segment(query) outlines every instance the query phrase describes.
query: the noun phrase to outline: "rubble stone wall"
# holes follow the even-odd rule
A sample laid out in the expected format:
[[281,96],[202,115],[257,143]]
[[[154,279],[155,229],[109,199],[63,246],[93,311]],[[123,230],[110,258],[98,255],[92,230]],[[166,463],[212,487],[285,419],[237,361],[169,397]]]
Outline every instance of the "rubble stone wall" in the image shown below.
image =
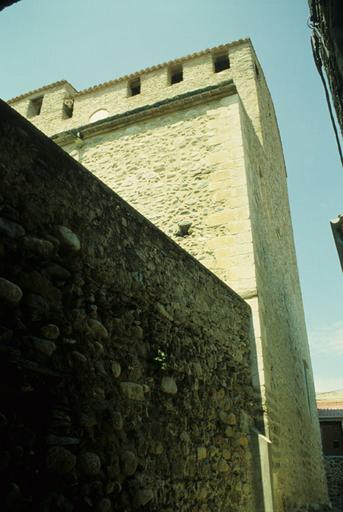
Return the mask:
[[250,469],[249,433],[258,403],[251,385],[250,354],[251,317],[249,307],[234,292],[59,148],[8,107],[1,103],[0,148],[1,159],[0,266],[1,336],[0,401],[1,501],[6,510],[82,511],[93,510],[98,512],[135,510],[168,511],[253,510]]
[[343,456],[327,456],[324,457],[329,493],[329,495],[332,505],[337,512],[343,510]]

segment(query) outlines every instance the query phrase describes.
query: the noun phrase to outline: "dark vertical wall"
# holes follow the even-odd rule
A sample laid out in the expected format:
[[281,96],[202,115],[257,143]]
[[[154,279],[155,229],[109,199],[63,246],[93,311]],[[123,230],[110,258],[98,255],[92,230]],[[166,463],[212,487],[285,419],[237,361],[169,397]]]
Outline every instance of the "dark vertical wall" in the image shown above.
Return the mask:
[[4,510],[61,511],[198,510],[250,510],[253,491],[250,474],[249,432],[257,402],[251,386],[250,363],[250,310],[237,295],[11,109],[0,104],[0,234],[0,500]]

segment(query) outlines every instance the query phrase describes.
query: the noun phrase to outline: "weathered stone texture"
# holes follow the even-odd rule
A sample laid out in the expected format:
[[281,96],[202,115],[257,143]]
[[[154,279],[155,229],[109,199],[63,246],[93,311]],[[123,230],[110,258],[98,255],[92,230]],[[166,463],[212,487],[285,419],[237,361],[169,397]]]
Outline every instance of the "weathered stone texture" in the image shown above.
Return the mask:
[[[78,159],[97,176],[138,208],[140,212],[165,232],[237,291],[244,294],[254,288],[254,272],[250,224],[243,163],[243,153],[240,124],[238,99],[235,95],[212,103],[171,113],[102,135],[96,136],[79,149]],[[183,222],[190,222],[190,227],[186,236],[179,235],[179,225]],[[242,270],[236,271],[239,264]]]
[[7,107],[0,105],[1,218],[4,224],[16,223],[16,228],[4,232],[1,241],[0,275],[5,282],[1,296],[0,430],[0,499],[4,510],[67,511],[123,511],[136,510],[167,511],[254,510],[251,476],[250,433],[256,408],[260,407],[251,383],[250,358],[251,317],[249,307],[230,289],[61,150]]
[[330,499],[335,512],[343,510],[343,456],[327,456],[324,458]]
[[[263,398],[262,409],[256,419],[261,432],[270,440],[271,476],[276,512],[326,504],[327,496],[309,353],[296,262],[286,184],[286,175],[280,138],[270,95],[261,69],[250,43],[246,41],[228,47],[231,68],[214,74],[211,52],[184,61],[184,81],[170,87],[167,82],[168,68],[164,66],[142,73],[142,94],[127,98],[127,80],[75,94],[74,116],[67,121],[53,115],[48,108],[32,120],[72,155],[249,302],[252,309],[256,346],[254,352],[253,381]],[[111,118],[85,127],[93,113],[100,109],[107,109]],[[25,97],[13,106],[25,113],[29,99]],[[171,312],[162,305],[159,312],[169,321]],[[185,311],[181,307],[176,314],[179,321],[185,319]],[[61,93],[54,90],[46,93],[47,98]],[[237,358],[245,358],[237,345]],[[224,474],[225,459],[219,466]]]

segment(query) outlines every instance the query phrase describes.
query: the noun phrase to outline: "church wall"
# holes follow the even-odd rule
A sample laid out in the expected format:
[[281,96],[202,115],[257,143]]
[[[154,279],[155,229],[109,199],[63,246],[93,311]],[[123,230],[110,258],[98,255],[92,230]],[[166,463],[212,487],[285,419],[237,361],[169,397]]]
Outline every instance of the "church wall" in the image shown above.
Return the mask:
[[[171,87],[167,82],[167,67],[158,67],[143,74],[141,95],[127,98],[127,79],[75,95],[74,117],[62,122],[58,116],[47,125],[44,117],[34,119],[35,124],[51,135],[71,128],[76,128],[74,133],[61,133],[53,138],[72,156],[85,166],[250,303],[252,311],[256,344],[252,359],[254,388],[262,395],[261,410],[255,414],[257,426],[271,444],[269,449],[276,512],[294,511],[303,505],[306,510],[318,510],[318,506],[327,502],[318,423],[316,418],[312,371],[307,341],[286,186],[286,175],[280,138],[270,95],[260,66],[249,42],[229,46],[231,68],[220,73],[213,73],[211,53],[184,60],[184,81]],[[102,107],[108,109],[110,115],[123,114],[101,128],[101,122],[93,128],[79,126],[87,123],[91,114]],[[217,85],[232,78],[236,89],[218,96],[219,87],[208,92],[208,86]],[[170,99],[169,106],[156,107],[156,102]],[[188,99],[177,97],[181,93],[187,93]],[[141,108],[140,113],[132,114],[133,108]],[[189,229],[183,234],[181,228],[187,224]]]
[[[47,134],[55,133],[55,129],[59,131],[60,127],[66,126],[66,124],[70,119],[64,119],[63,110],[63,100],[72,96],[76,93],[73,88],[67,84],[63,84],[49,89],[48,92],[43,92],[35,94],[31,97],[16,101],[11,106],[23,116],[29,119],[31,123],[38,127],[42,131]],[[42,97],[43,95],[43,99],[39,115],[30,115],[30,103],[31,99]]]
[[[232,68],[224,70],[219,73],[213,73],[213,62],[211,54],[206,54],[183,62],[183,80],[170,86],[169,79],[169,69],[167,65],[151,71],[144,72],[140,75],[141,83],[141,93],[134,96],[129,96],[128,88],[130,80],[126,79],[120,80],[106,86],[83,91],[79,94],[71,93],[65,85],[44,91],[38,95],[44,95],[43,107],[40,115],[30,118],[31,122],[44,132],[49,135],[81,126],[89,123],[91,115],[103,109],[108,111],[108,116],[112,116],[169,98],[177,96],[192,90],[217,84],[223,81],[232,79]],[[63,97],[74,96],[74,107],[72,117],[63,119],[62,112]],[[11,102],[11,106],[26,117],[31,96]],[[48,107],[53,104],[53,109]]]
[[[218,100],[159,116],[86,139],[79,149],[73,145],[64,147],[97,176],[211,270],[241,294],[249,294],[255,287],[253,252],[247,200],[238,100],[237,94]],[[191,222],[189,235],[178,236],[179,223]]]
[[[258,135],[262,137],[261,130],[260,113],[255,100],[256,92],[254,76],[256,59],[249,40],[245,40],[219,47],[223,49],[175,61],[130,75],[134,78],[127,77],[77,92],[68,84],[62,84],[27,96],[10,101],[11,106],[26,118],[29,110],[30,99],[43,95],[43,103],[40,115],[31,117],[30,121],[46,134],[51,135],[88,124],[92,115],[99,110],[107,110],[109,116],[120,114],[151,104],[181,95],[193,90],[200,89],[219,84],[225,81],[234,80],[241,96],[245,98],[245,107]],[[229,56],[230,67],[218,73],[214,73],[213,55],[217,54]],[[181,63],[183,68],[183,80],[170,86],[169,77],[169,70],[174,66]],[[141,77],[141,93],[134,96],[129,96],[128,88],[130,81],[136,77]],[[63,98],[74,98],[73,116],[69,118],[63,117]]]
[[258,294],[257,301],[261,334],[257,350],[262,355],[264,370],[264,388],[262,393],[266,410],[266,431],[271,441],[271,464],[277,510],[287,509],[307,503],[326,503],[327,496],[321,449],[319,426],[317,416],[312,372],[295,253],[286,182],[286,176],[277,125],[268,91],[260,74],[256,81],[261,115],[261,139],[257,135],[242,105],[241,113],[244,150],[256,267],[256,277]]

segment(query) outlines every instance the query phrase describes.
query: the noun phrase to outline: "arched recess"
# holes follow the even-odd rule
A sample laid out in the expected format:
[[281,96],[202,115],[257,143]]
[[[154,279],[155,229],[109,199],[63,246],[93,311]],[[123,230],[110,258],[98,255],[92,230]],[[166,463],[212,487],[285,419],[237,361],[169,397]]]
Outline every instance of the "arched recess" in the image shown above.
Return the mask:
[[105,118],[108,117],[109,113],[106,109],[97,109],[89,118],[89,122],[95,122],[97,121]]

